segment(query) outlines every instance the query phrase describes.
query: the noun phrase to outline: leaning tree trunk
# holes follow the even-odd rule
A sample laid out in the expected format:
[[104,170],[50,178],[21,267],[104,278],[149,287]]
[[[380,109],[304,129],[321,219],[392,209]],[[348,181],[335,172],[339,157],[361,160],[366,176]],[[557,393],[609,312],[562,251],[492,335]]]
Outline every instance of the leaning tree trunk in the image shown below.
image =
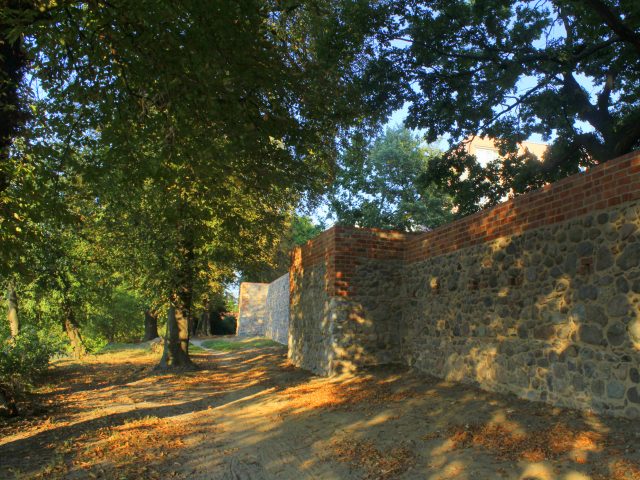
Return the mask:
[[205,310],[200,316],[199,329],[200,327],[200,335],[205,336],[213,335],[210,329],[209,314],[207,310]]
[[15,284],[11,281],[8,285],[8,311],[7,316],[9,324],[11,337],[16,337],[19,332],[18,299],[15,287]]
[[[16,28],[15,19],[21,20],[25,17],[32,18],[39,13],[36,3],[32,1],[10,0],[3,2],[3,8],[14,9],[13,16],[9,13],[0,16],[0,112],[0,164],[7,164],[10,157],[10,149],[14,139],[18,134],[27,117],[26,110],[21,106],[20,91],[20,84],[26,70],[28,59],[24,49],[23,35],[14,35],[16,30],[20,31],[21,24]],[[0,173],[0,194],[9,188],[11,178],[9,173],[10,169],[1,168]],[[0,210],[4,214],[9,213],[4,210],[5,204],[0,199]]]
[[195,364],[190,359],[188,350],[189,344],[189,324],[188,320],[189,316],[184,308],[177,307],[172,305],[169,309],[167,320],[167,332],[165,339],[163,355],[157,368],[162,369],[176,368],[189,369],[195,368]]
[[80,332],[78,323],[77,323],[73,309],[71,306],[67,305],[64,309],[63,327],[71,344],[73,352],[73,357],[77,359],[86,355],[86,348]]
[[142,341],[147,341],[152,340],[159,337],[158,330],[158,322],[157,313],[148,309],[145,312],[145,332],[144,337]]
[[199,324],[198,318],[190,314],[188,322],[189,325],[190,337],[193,337],[197,335]]

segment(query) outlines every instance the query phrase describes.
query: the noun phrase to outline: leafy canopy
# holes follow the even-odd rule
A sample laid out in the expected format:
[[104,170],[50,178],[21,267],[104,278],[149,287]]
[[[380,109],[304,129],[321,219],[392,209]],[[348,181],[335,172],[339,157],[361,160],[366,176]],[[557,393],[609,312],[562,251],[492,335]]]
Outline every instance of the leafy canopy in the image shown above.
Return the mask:
[[269,283],[283,275],[289,271],[291,261],[290,256],[292,250],[295,246],[304,245],[307,241],[312,239],[324,231],[325,227],[322,223],[315,223],[312,218],[294,213],[288,217],[285,223],[284,230],[279,236],[273,254],[265,258],[262,262],[258,262],[252,265],[245,265],[242,270],[241,281]]
[[[211,4],[193,0],[119,0],[111,1],[11,2],[0,19],[0,32],[11,44],[10,61],[18,61],[7,98],[16,112],[31,111],[24,129],[19,128],[24,119],[16,117],[9,127],[13,151],[0,146],[8,166],[0,171],[1,251],[12,253],[1,259],[0,274],[5,275],[35,259],[48,274],[34,274],[46,294],[59,294],[65,317],[85,326],[103,314],[89,294],[108,283],[111,295],[130,285],[149,306],[175,306],[181,335],[193,305],[201,305],[239,270],[246,270],[271,258],[290,213],[302,195],[316,196],[327,183],[341,138],[354,130],[368,130],[394,105],[393,82],[380,76],[378,65],[367,60],[385,52],[373,36],[388,17],[386,3],[320,1],[300,4],[255,0]],[[52,239],[57,258],[47,254],[44,242],[31,241],[36,237]],[[108,266],[88,260],[96,250]],[[366,79],[378,76],[375,92]],[[28,73],[16,88],[16,80],[25,69]]]
[[370,142],[362,138],[354,138],[351,148],[346,151],[339,163],[335,182],[328,195],[329,214],[341,224],[409,231],[431,229],[451,219],[451,204],[447,196],[438,192],[432,186],[423,186],[417,181],[426,170],[432,158],[440,154],[437,149],[423,146],[421,140],[404,127],[387,128],[382,135]]
[[[378,48],[370,36],[385,19],[383,4],[372,8],[365,2],[320,2],[291,5],[265,1],[234,2],[214,6],[195,1],[120,1],[112,2],[16,3],[8,16],[13,38],[22,38],[31,80],[47,96],[37,103],[30,125],[47,125],[46,133],[27,137],[26,153],[58,144],[53,159],[59,167],[49,168],[65,176],[71,166],[111,211],[143,217],[154,209],[146,224],[167,244],[154,253],[171,251],[169,236],[178,235],[180,242],[191,241],[198,252],[208,250],[209,260],[220,264],[230,259],[254,262],[273,241],[268,238],[255,242],[257,229],[282,224],[286,212],[303,192],[318,192],[326,182],[327,174],[336,152],[336,138],[351,128],[363,128],[390,107],[383,101],[392,84],[373,95],[362,78],[369,75],[366,61]],[[79,164],[60,159],[68,152],[78,152]],[[255,256],[249,247],[244,255],[236,255],[241,241],[247,247],[258,245]],[[14,174],[13,181],[18,186],[22,181]]]
[[[428,179],[452,190],[464,212],[475,209],[468,201],[490,193],[489,204],[498,201],[503,191],[464,192],[465,188],[498,181],[508,189],[520,193],[575,172],[581,167],[605,161],[640,147],[640,3],[632,0],[554,0],[535,2],[515,0],[434,0],[430,1],[406,1],[401,7],[389,36],[396,40],[393,48],[397,67],[404,76],[405,98],[411,102],[407,123],[409,127],[425,129],[429,142],[447,133],[455,143],[477,134],[501,139],[504,161],[487,169],[472,167],[473,159],[466,159],[457,152],[450,152],[429,171]],[[534,134],[554,142],[543,162],[517,154],[516,144]],[[470,175],[470,182],[458,182],[465,171]]]

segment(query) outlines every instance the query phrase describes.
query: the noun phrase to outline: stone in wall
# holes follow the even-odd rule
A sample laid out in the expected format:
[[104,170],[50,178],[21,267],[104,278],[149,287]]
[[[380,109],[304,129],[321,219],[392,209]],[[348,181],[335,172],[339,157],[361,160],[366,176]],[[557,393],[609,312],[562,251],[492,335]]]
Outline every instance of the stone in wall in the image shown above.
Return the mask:
[[409,365],[436,376],[476,384],[488,390],[513,393],[524,398],[633,418],[640,418],[639,377],[640,351],[640,204],[634,202],[606,211],[597,212],[556,225],[541,228],[404,266],[403,296],[406,300],[402,318],[406,328],[401,347],[402,358]]
[[266,329],[266,302],[269,284],[244,282],[240,284],[239,301],[239,313],[237,331],[237,336],[264,336]]
[[279,343],[286,345],[288,344],[289,330],[289,274],[285,274],[268,285],[268,290],[266,300],[266,317],[265,336]]

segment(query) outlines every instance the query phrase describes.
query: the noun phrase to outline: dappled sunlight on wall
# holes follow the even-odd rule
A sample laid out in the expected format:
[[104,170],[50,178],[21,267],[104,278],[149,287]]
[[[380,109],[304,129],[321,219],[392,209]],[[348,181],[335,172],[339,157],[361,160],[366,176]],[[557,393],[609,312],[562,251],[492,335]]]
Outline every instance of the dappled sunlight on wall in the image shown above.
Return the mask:
[[[511,393],[528,399],[640,419],[640,154],[633,153],[426,233],[409,234],[339,227],[332,228],[294,254],[292,288],[302,301],[292,299],[292,316],[304,320],[290,338],[307,346],[304,354],[297,355],[297,364],[325,374],[355,371],[363,366],[400,362],[448,380],[468,382],[489,390]],[[302,285],[315,275],[324,277],[324,291],[319,281],[311,291]]]

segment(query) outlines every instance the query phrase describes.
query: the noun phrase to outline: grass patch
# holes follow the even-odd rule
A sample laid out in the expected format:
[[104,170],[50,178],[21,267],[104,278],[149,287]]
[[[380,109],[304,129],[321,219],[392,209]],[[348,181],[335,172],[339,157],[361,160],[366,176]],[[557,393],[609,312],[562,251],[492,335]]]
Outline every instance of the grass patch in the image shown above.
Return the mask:
[[190,343],[189,346],[189,353],[206,353],[207,351],[199,346],[192,343]]
[[[142,355],[151,353],[150,342],[143,342],[138,344],[116,343],[109,344],[102,348],[96,355],[108,355],[125,353],[129,355]],[[206,350],[190,342],[189,349],[189,353],[206,353]],[[160,352],[162,349],[162,344],[160,347]]]
[[254,348],[259,348],[279,346],[281,344],[265,338],[248,338],[250,339],[236,340],[225,339],[207,340],[202,342],[202,347],[220,351],[236,351]]
[[108,344],[97,352],[96,355],[108,354],[121,353],[126,352],[130,354],[146,354],[151,352],[150,346],[149,342],[144,342],[136,344],[120,343],[112,343]]

